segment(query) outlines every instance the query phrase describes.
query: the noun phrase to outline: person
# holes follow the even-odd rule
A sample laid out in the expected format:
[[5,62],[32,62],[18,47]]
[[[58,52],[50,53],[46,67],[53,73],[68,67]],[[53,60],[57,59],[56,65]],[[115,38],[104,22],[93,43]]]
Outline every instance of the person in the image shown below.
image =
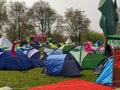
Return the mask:
[[84,50],[86,52],[89,54],[93,53],[92,52],[92,48],[91,45],[89,41],[86,41],[84,44],[85,47]]
[[113,56],[113,51],[112,47],[108,44],[106,44],[105,49],[105,57],[107,58]]

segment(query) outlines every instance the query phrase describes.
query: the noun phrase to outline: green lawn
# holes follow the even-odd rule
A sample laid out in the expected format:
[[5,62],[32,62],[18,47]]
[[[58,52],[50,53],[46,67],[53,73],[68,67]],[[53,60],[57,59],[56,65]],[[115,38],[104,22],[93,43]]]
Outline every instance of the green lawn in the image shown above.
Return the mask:
[[27,90],[27,88],[38,86],[39,86],[43,85],[57,82],[70,79],[76,78],[85,80],[93,82],[95,82],[95,81],[97,77],[98,76],[93,74],[93,70],[84,70],[80,72],[81,74],[81,76],[77,77],[64,77],[56,76],[42,75],[39,73],[43,70],[42,69],[40,66],[39,68],[35,68],[25,71],[21,71],[5,70],[0,70],[0,87],[8,86],[14,89],[14,90],[18,90],[22,89],[23,90]]
[[[81,76],[77,77],[65,77],[55,76],[45,75],[41,75],[42,67],[37,67],[39,68],[34,68],[26,71],[22,71],[8,70],[0,70],[0,87],[3,87],[8,86],[14,89],[14,90],[18,90],[22,89],[23,90],[27,90],[27,88],[31,88],[37,86],[41,86],[47,84],[53,83],[65,80],[76,78],[89,81],[94,82],[95,82],[95,81],[97,77],[98,76],[94,74],[93,71],[95,69],[91,68],[93,69],[83,69],[81,72],[80,70]],[[84,67],[89,67],[86,65],[94,66],[94,68],[96,67],[95,63],[92,63],[96,61],[96,63],[98,63],[102,60],[103,56],[103,55],[92,54],[90,55],[89,55],[85,58]],[[89,63],[85,64],[85,62],[89,62]],[[91,61],[91,65],[90,65],[90,61]]]

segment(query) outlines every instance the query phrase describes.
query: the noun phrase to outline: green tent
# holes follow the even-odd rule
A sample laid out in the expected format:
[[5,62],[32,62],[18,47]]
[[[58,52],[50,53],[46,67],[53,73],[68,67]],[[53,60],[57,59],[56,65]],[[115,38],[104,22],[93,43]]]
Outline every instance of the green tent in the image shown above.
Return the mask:
[[95,70],[98,64],[104,59],[104,55],[102,54],[88,54],[84,59],[81,65],[82,68],[87,69]]
[[61,49],[65,51],[69,51],[73,49],[75,46],[73,45],[63,45],[60,47],[58,48]]
[[82,46],[83,47],[79,46],[77,47],[76,47],[71,50],[70,51],[71,54],[73,55],[80,65],[81,65],[84,59],[87,54],[84,50],[84,47]]

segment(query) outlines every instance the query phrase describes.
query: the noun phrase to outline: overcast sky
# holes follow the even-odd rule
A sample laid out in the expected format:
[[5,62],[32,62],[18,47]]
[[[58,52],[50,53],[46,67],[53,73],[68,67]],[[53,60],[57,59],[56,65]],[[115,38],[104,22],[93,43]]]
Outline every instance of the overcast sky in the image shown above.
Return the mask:
[[[74,9],[78,9],[86,11],[84,13],[84,15],[91,20],[90,28],[95,31],[100,32],[102,32],[102,30],[99,26],[99,21],[101,14],[99,10],[98,9],[99,1],[101,0],[44,0],[42,1],[48,2],[49,2],[49,3],[51,7],[52,8],[56,10],[56,12],[62,15],[64,15],[64,11],[65,12],[67,8],[71,8],[72,7]],[[33,3],[38,1],[40,0],[10,0],[13,1],[18,1],[22,2],[20,1],[25,1],[27,6],[31,7]],[[120,0],[117,0],[117,4],[119,8],[120,6]]]

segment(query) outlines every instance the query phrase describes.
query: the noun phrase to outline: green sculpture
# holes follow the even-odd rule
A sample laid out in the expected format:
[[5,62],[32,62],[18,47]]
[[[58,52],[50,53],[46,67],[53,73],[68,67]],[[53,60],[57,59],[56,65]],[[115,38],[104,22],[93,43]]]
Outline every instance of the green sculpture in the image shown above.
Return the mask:
[[116,0],[114,0],[114,3],[113,0],[100,0],[98,9],[100,10],[102,15],[100,19],[100,26],[102,29],[105,36],[110,35],[116,34],[117,32],[117,23],[119,19],[116,9],[117,9],[117,5]]

